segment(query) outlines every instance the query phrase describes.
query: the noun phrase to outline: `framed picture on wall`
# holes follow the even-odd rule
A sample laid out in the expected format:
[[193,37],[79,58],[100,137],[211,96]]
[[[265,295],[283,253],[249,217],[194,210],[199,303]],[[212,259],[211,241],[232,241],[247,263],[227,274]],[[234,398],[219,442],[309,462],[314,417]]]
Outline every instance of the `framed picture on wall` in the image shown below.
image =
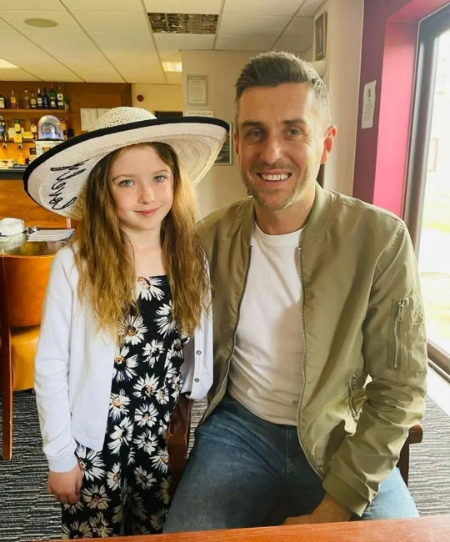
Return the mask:
[[233,142],[233,124],[229,122],[229,132],[227,137],[215,161],[214,165],[232,165],[233,147],[232,148]]
[[315,42],[316,60],[321,60],[326,57],[327,37],[327,12],[323,12],[316,20],[315,25]]
[[206,87],[207,75],[187,75],[187,105],[207,105],[207,85]]

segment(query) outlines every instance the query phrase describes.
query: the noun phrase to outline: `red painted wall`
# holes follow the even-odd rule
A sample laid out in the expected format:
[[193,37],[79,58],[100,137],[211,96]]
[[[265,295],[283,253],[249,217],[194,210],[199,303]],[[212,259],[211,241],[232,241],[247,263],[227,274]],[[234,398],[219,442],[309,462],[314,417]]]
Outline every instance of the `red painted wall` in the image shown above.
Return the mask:
[[[354,184],[354,196],[389,210],[401,216],[403,211],[403,201],[405,177],[409,140],[409,135],[418,27],[420,20],[448,4],[450,0],[365,0],[360,90]],[[363,92],[365,83],[377,80],[377,95],[373,128],[361,130]]]

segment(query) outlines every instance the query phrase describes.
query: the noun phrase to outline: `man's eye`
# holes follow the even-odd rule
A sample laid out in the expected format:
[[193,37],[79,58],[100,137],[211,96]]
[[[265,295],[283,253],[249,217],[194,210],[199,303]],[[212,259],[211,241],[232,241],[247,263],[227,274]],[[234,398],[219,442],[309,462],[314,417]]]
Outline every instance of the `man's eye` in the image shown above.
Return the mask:
[[251,130],[247,135],[252,138],[257,138],[261,137],[262,131],[260,130]]

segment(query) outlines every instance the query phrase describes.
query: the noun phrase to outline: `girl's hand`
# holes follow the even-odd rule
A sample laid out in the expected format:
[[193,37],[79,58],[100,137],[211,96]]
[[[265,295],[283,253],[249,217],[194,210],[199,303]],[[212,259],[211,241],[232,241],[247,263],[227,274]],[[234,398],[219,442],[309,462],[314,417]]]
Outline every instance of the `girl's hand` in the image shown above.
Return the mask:
[[54,472],[50,471],[48,477],[48,491],[58,500],[63,504],[74,504],[79,500],[82,483],[82,471],[78,464],[70,471],[64,472]]

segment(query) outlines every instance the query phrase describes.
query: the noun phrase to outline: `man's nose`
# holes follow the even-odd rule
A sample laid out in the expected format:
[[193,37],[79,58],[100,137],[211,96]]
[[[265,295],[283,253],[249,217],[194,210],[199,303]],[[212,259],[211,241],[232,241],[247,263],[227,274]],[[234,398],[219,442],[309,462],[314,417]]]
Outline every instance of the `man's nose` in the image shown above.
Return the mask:
[[280,143],[279,138],[273,135],[269,135],[265,140],[261,151],[261,158],[265,163],[270,165],[280,160],[283,156],[283,150],[281,142]]

